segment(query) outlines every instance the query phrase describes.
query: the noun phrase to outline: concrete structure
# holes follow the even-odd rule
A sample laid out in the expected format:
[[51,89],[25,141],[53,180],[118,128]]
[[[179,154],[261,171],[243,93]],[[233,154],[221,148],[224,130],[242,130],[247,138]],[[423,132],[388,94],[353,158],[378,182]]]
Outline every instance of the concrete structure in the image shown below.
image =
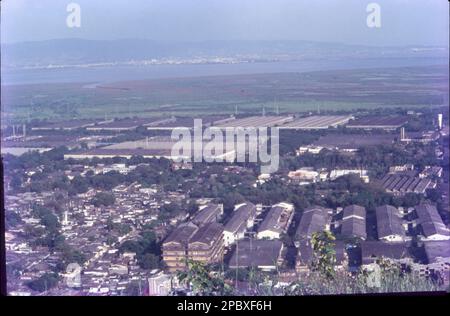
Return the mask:
[[188,253],[188,244],[192,236],[197,232],[198,228],[197,226],[191,223],[189,223],[182,225],[178,226],[164,241],[162,245],[162,253],[163,260],[167,266],[168,270],[172,272],[179,270],[182,270],[186,268],[186,260]]

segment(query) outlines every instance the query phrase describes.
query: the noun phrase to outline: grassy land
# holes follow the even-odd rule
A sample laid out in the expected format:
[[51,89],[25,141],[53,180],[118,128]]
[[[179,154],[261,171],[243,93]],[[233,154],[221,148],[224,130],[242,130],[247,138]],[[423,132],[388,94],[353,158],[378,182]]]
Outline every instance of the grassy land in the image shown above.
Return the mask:
[[325,71],[305,73],[290,73],[184,78],[122,82],[94,88],[86,88],[84,84],[31,85],[2,87],[2,118],[7,121],[22,121],[32,119],[64,120],[78,118],[93,118],[138,116],[143,117],[157,117],[170,115],[189,116],[196,116],[208,114],[233,114],[237,104],[239,113],[261,113],[263,105],[268,113],[275,113],[277,103],[281,113],[292,113],[308,111],[341,111],[359,109],[372,109],[382,107],[420,107],[443,104],[448,101],[448,73],[445,67],[429,66],[385,69]]

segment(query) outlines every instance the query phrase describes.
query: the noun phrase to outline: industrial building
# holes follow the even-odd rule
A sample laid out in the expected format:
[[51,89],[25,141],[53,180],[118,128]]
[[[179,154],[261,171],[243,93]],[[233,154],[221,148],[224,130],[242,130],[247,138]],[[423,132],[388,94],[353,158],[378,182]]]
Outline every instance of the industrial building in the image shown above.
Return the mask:
[[429,178],[423,178],[416,176],[405,174],[386,174],[382,179],[378,181],[379,183],[386,191],[395,195],[403,195],[407,193],[425,194],[427,189],[434,188],[436,184]]
[[214,122],[214,126],[225,129],[228,128],[236,128],[240,127],[244,128],[275,127],[279,127],[288,122],[292,122],[293,118],[292,116],[251,116],[252,117],[226,119]]
[[361,243],[361,259],[363,267],[374,263],[379,259],[384,258],[398,263],[407,262],[412,262],[412,255],[410,252],[410,243],[406,242],[389,243],[380,241],[365,241]]
[[301,130],[327,129],[336,126],[347,124],[352,118],[352,116],[344,115],[331,115],[327,116],[311,116],[297,119],[291,122],[285,124],[279,127],[282,131],[284,129]]
[[248,239],[237,242],[232,256],[229,262],[229,268],[233,269],[253,267],[258,268],[264,271],[272,271],[282,264],[283,260],[282,251],[283,253],[283,243],[278,240],[259,240]]
[[[147,130],[163,132],[166,131],[171,131],[178,128],[189,129],[194,129],[194,118],[188,117],[176,117],[172,116],[171,118],[154,122],[150,124],[145,125]],[[201,118],[202,127],[210,127],[215,121],[224,119],[224,116],[205,116]]]
[[356,129],[364,129],[368,130],[375,129],[391,130],[395,130],[403,126],[408,122],[408,118],[405,116],[371,116],[369,117],[365,117],[354,120],[348,123],[346,127]]
[[364,207],[357,205],[351,205],[344,208],[343,212],[343,216],[341,226],[341,236],[353,238],[354,237],[364,240],[367,238],[366,227],[366,210]]
[[172,118],[161,119],[151,118],[126,118],[124,119],[116,119],[103,122],[90,126],[86,127],[86,130],[91,131],[112,131],[116,132],[127,131],[133,130],[140,126],[150,126],[162,124],[166,122],[171,122]]
[[257,236],[258,239],[279,239],[283,233],[286,233],[291,222],[294,214],[294,207],[292,204],[283,202],[272,206],[268,213],[260,225],[258,229]]
[[235,208],[232,216],[225,225],[223,234],[224,244],[227,247],[235,243],[235,241],[244,238],[246,231],[253,226],[256,215],[256,206],[250,202],[246,202],[235,206]]
[[31,130],[36,131],[42,131],[61,130],[65,130],[67,131],[94,126],[96,124],[110,123],[112,120],[107,121],[103,121],[92,119],[78,119],[80,120],[75,120],[59,122],[50,122],[42,123],[32,127]]
[[208,204],[206,205],[200,206],[198,211],[193,217],[191,221],[195,224],[200,226],[208,224],[212,222],[216,222],[220,219],[223,214],[223,204]]
[[306,209],[303,213],[295,235],[297,240],[310,239],[314,233],[326,230],[330,230],[331,217],[330,214],[331,210],[318,206],[317,206]]
[[357,176],[360,177],[363,182],[368,183],[370,180],[368,173],[368,170],[362,169],[335,169],[331,171],[329,176],[330,180],[334,180],[338,178],[343,176],[352,174]]
[[403,225],[404,223],[401,215],[398,209],[393,206],[389,205],[384,205],[376,208],[377,229],[378,235],[378,239],[383,241],[390,242],[398,242],[405,241],[405,230]]
[[336,135],[331,134],[322,136],[316,141],[314,141],[311,145],[303,146],[298,149],[300,154],[307,152],[313,153],[314,154],[319,153],[321,149],[335,150],[345,152],[353,152],[357,151],[361,147],[369,146],[386,145],[393,144],[395,141],[397,136],[393,134],[350,134]]
[[450,232],[443,222],[442,219],[434,205],[426,204],[422,204],[415,207],[415,212],[417,216],[416,222],[420,229],[421,234],[425,237],[424,240],[446,240],[450,239]]
[[[177,160],[183,160],[190,161],[194,154],[195,146],[193,142],[186,148],[182,148],[188,153],[180,151],[178,154],[173,154],[173,148],[179,142],[168,136],[156,136],[134,141],[127,141],[102,147],[74,152],[64,155],[64,159],[84,159],[121,157],[129,159],[133,156],[141,156],[145,158],[163,158]],[[227,148],[224,145],[222,152],[213,153],[212,156],[203,151],[203,158],[208,159],[215,159],[228,161],[234,159],[236,155],[236,151],[235,148]],[[204,141],[201,149],[203,149],[208,142]]]

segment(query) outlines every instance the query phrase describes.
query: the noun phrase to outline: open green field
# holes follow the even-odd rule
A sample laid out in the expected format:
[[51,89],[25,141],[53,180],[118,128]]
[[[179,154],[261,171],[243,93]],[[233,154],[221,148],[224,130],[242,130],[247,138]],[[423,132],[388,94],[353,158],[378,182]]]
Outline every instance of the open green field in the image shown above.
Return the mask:
[[263,106],[267,113],[274,113],[278,107],[280,113],[294,113],[308,111],[345,111],[357,109],[371,109],[385,107],[399,107],[410,108],[448,104],[448,93],[449,79],[447,66],[429,66],[425,67],[415,67],[357,70],[321,71],[306,73],[290,73],[182,78],[119,82],[102,86],[88,86],[84,84],[57,84],[12,86],[2,87],[2,119],[8,121],[23,121],[29,119],[65,120],[79,118],[102,118],[138,116],[143,117],[157,117],[170,115],[195,116],[210,114],[233,114],[237,105],[238,113],[261,113]]

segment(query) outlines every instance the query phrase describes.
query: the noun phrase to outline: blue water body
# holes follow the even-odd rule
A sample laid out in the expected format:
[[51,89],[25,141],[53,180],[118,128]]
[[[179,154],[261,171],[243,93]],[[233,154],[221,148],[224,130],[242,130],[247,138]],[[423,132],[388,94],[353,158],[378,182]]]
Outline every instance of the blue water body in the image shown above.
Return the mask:
[[415,66],[448,65],[448,59],[444,58],[376,58],[374,59],[332,60],[313,60],[278,62],[268,62],[229,64],[163,65],[135,66],[111,66],[97,67],[46,69],[2,69],[1,76],[2,85],[40,84],[45,83],[102,83],[133,80],[207,76],[234,75],[291,72],[303,72],[327,70],[354,69]]

